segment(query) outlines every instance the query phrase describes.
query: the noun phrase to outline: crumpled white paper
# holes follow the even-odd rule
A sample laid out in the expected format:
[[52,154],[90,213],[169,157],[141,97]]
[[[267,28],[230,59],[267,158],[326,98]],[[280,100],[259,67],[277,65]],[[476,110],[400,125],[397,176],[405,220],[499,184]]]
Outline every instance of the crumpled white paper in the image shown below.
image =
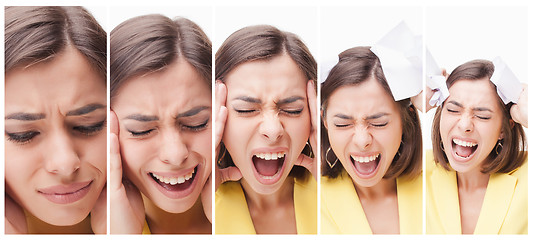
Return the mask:
[[389,86],[396,102],[419,94],[422,90],[422,38],[413,34],[404,21],[402,21],[374,45],[371,50],[380,60],[382,68]]

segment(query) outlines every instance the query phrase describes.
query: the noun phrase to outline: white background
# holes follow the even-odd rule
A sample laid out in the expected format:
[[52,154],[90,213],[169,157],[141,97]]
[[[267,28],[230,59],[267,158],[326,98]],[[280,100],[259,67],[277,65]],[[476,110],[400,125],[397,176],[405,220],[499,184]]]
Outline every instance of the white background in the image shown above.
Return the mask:
[[[387,29],[394,25],[402,9],[426,6],[423,17],[428,21],[422,23],[425,27],[421,28],[411,20],[407,20],[408,26],[416,33],[426,32],[427,44],[439,65],[450,71],[455,67],[473,58],[484,58],[491,59],[497,55],[501,55],[521,81],[528,82],[534,75],[534,67],[531,60],[529,64],[527,58],[534,59],[534,2],[526,0],[426,0],[330,0],[326,1],[316,0],[280,0],[258,1],[236,0],[55,0],[1,0],[2,6],[19,5],[77,5],[86,6],[95,16],[108,34],[116,24],[128,18],[153,11],[172,17],[181,15],[189,18],[202,27],[214,43],[213,54],[229,34],[241,27],[262,22],[275,25],[283,30],[295,32],[301,37],[312,51],[319,65],[328,58],[321,57],[335,56],[343,50],[353,46],[370,45],[378,39]],[[190,17],[185,15],[193,12],[195,7],[236,8],[244,5],[261,6],[274,6],[276,11],[261,14],[261,10],[251,18],[262,15],[266,21],[253,20],[236,12],[215,12],[214,16],[207,11],[200,10]],[[323,25],[335,17],[357,18],[361,15],[371,15],[366,18],[352,24],[339,24],[327,30]],[[2,239],[25,239],[29,238],[42,239],[72,239],[73,236],[3,236],[4,218],[0,218],[0,233]],[[379,18],[364,11],[342,11],[354,6],[358,9],[377,6],[389,9],[387,15],[381,14]],[[342,6],[338,13],[346,12],[347,17],[337,13],[327,17],[322,13],[317,14],[313,6],[323,6],[325,15],[328,7]],[[84,239],[147,239],[143,236],[75,236]],[[474,31],[466,24],[480,18],[489,23],[479,31]],[[300,17],[316,18],[317,22],[302,27],[293,27],[293,22],[300,22]],[[389,239],[393,237],[403,239],[426,239],[430,236],[406,236],[372,236],[373,239]],[[177,238],[198,239],[198,236],[154,236],[150,238],[162,239]],[[252,239],[252,236],[214,236],[218,239]],[[326,236],[297,236],[305,239],[330,238]],[[363,44],[352,44],[351,34],[362,36],[353,36]],[[312,6],[310,12],[301,13],[302,6]],[[216,24],[210,24],[208,19],[204,23],[204,17],[195,18],[205,14]],[[354,239],[356,236],[336,236],[336,239]],[[334,41],[328,39],[335,39],[338,44],[322,44],[323,41]],[[4,166],[3,161],[0,165],[0,177],[3,178]],[[4,98],[3,83],[0,90],[0,99]],[[4,12],[0,11],[0,22],[4,22]],[[432,236],[431,238],[450,239],[446,236]],[[282,14],[284,20],[279,20],[280,10],[287,13]],[[4,129],[3,116],[0,120],[0,128]],[[3,156],[4,144],[0,144],[1,156]],[[3,28],[0,28],[0,39],[4,37]],[[227,23],[219,22],[222,18],[228,19]],[[4,215],[4,209],[0,206],[0,215]],[[0,192],[4,190],[4,184],[0,184]],[[269,240],[273,236],[259,236]],[[205,236],[201,239],[212,239],[212,236]],[[295,237],[282,236],[283,239],[291,239]],[[476,239],[472,236],[460,236],[470,239]],[[0,49],[3,53],[4,45],[0,43]],[[534,183],[530,181],[530,194]],[[343,34],[348,34],[346,39],[341,39]],[[426,115],[431,119],[433,112]],[[3,198],[0,198],[0,205],[3,205]],[[4,104],[0,105],[2,114]],[[314,26],[319,26],[318,30],[314,30]],[[336,32],[337,36],[327,32]],[[519,239],[527,239],[525,235]],[[177,6],[171,9],[169,5]],[[427,126],[428,121],[422,123]],[[519,236],[512,236],[515,240]],[[530,228],[531,235],[534,229]],[[425,135],[424,140],[429,141]],[[162,6],[154,8],[150,6]]]

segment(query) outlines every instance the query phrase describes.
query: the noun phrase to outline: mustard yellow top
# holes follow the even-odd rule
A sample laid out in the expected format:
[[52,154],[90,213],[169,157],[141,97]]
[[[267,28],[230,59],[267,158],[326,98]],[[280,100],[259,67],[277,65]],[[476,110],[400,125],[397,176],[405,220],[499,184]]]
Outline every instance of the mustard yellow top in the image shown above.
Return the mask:
[[151,234],[147,221],[145,220],[142,232],[142,234]]
[[[527,184],[527,178],[528,162],[526,161],[521,167],[509,173],[499,173],[491,174],[484,198],[480,214],[473,234],[528,234],[528,216],[527,205],[528,201]],[[427,217],[426,230],[427,234],[461,234],[461,222],[456,171],[448,171],[434,163],[432,154],[427,154]]]
[[[255,229],[249,211],[243,190],[239,182],[224,182],[215,193],[215,234],[256,234]],[[305,180],[300,180],[295,178],[294,185],[294,204],[297,229],[298,234],[317,234],[317,185],[315,180],[308,171]]]
[[[326,177],[321,177],[321,234],[372,234],[371,229],[351,178],[345,171],[338,177],[333,179]],[[422,234],[422,177],[421,175],[412,180],[402,177],[396,178],[399,213],[400,234]]]

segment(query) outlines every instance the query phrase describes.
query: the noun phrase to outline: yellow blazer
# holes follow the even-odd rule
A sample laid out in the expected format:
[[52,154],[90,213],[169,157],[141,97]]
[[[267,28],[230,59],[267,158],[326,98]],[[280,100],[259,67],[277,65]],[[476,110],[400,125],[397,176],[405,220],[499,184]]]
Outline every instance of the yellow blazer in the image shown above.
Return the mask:
[[[243,190],[239,182],[227,182],[222,184],[216,192],[215,197],[215,234],[256,234],[256,232],[251,218]],[[295,178],[294,185],[294,204],[297,229],[298,234],[317,234],[317,185],[315,179],[308,173],[304,181]]]
[[[484,198],[480,214],[473,234],[527,234],[528,228],[528,213],[527,205],[528,201],[527,184],[527,178],[528,162],[525,162],[521,167],[509,173],[499,173],[491,174]],[[427,154],[427,215],[426,232],[429,234],[461,234],[461,222],[456,173],[455,171],[448,171],[434,163],[432,154]]]
[[[342,175],[334,179],[322,177],[321,182],[321,234],[372,234],[371,229],[350,176],[344,170]],[[399,213],[400,234],[422,234],[422,176],[420,175],[415,179],[409,180],[404,177],[400,177],[396,179],[397,185],[397,193]]]

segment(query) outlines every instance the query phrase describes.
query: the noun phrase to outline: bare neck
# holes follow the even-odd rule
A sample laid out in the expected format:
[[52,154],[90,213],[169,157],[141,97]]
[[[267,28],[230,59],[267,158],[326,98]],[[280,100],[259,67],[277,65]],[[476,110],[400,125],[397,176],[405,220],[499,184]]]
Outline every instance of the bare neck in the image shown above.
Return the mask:
[[360,199],[382,199],[389,196],[398,194],[397,193],[396,184],[396,180],[395,178],[392,178],[388,179],[383,179],[379,181],[376,185],[369,187],[364,187],[360,186],[355,183],[353,183]]
[[486,174],[479,171],[479,170],[476,170],[472,171],[463,173],[457,172],[457,180],[458,188],[460,189],[469,190],[482,188],[486,189],[489,182],[490,174]]
[[249,209],[251,208],[256,209],[265,209],[274,208],[288,202],[288,201],[293,202],[293,196],[294,178],[289,175],[284,181],[281,187],[275,192],[271,194],[261,194],[254,191],[250,185],[243,179],[241,180],[241,184],[243,188],[246,198]]
[[211,234],[211,224],[205,215],[202,205],[201,198],[199,197],[193,206],[185,212],[181,213],[169,213],[156,206],[153,202],[144,196],[143,197],[145,207],[146,219],[151,233],[160,233],[167,234],[176,233],[204,234],[202,233]]

